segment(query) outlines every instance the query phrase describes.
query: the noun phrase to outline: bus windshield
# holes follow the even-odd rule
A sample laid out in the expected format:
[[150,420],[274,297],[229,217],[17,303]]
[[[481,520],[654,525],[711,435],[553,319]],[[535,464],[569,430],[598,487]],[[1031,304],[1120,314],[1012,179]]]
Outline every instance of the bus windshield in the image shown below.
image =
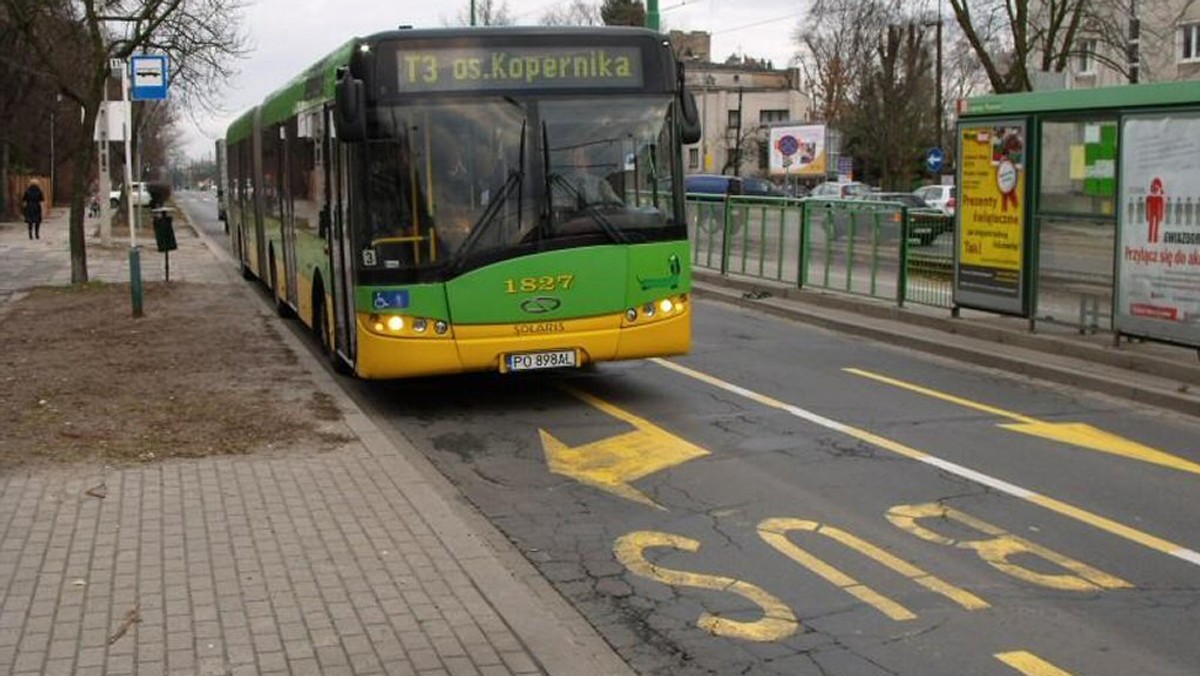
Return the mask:
[[685,238],[686,226],[675,215],[669,189],[678,157],[670,120],[670,100],[666,95],[632,96],[517,100],[511,96],[421,105],[389,105],[374,108],[370,138],[363,148],[364,193],[359,196],[354,231],[360,269],[374,272],[389,269],[430,272],[451,267],[459,271],[492,261],[542,250],[610,242],[638,242]]

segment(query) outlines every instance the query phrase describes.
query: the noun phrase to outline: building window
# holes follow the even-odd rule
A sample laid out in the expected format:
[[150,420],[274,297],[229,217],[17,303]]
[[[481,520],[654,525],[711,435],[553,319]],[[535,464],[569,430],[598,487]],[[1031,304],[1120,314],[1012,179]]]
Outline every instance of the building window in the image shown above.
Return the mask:
[[727,122],[727,128],[731,130],[740,130],[741,126],[741,111],[736,109],[728,111]]
[[699,169],[699,148],[688,148],[688,169]]
[[761,110],[759,114],[759,120],[760,124],[768,124],[772,123],[785,122],[789,120],[789,111],[785,109],[781,110]]
[[1183,24],[1179,27],[1180,41],[1179,60],[1182,62],[1200,62],[1200,23]]
[[1079,40],[1076,45],[1076,73],[1080,75],[1095,75],[1096,61],[1095,56],[1098,45],[1097,39],[1088,38]]

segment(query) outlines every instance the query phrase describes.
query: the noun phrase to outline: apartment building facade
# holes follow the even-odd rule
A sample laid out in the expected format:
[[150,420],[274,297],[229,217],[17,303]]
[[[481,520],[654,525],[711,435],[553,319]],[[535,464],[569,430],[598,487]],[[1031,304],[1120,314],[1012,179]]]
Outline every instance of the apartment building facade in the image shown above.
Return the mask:
[[[1200,79],[1200,4],[1190,0],[1132,0],[1113,3],[1114,25],[1119,26],[1127,36],[1130,17],[1137,15],[1139,27],[1138,53],[1139,57],[1138,82],[1162,82]],[[1129,83],[1127,74],[1110,66],[1109,62],[1128,64],[1126,45],[1108,44],[1096,37],[1087,36],[1076,41],[1075,54],[1065,75],[1065,85],[1070,88],[1103,87]]]
[[740,175],[766,176],[768,168],[767,147],[770,125],[804,121],[809,118],[811,102],[802,90],[799,70],[792,68],[776,69],[772,64],[753,59],[730,59],[720,63],[712,62],[710,34],[703,32],[684,33],[673,30],[668,36],[685,69],[685,81],[695,96],[701,115],[703,134],[700,142],[683,148],[687,173],[722,173]]

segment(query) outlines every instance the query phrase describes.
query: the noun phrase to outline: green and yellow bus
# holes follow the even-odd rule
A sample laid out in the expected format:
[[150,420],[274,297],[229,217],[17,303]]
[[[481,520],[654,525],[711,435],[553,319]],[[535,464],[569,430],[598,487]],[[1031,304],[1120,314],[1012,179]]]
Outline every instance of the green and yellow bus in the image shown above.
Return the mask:
[[697,142],[700,132],[694,99],[683,87],[682,71],[663,35],[639,28],[490,28],[404,29],[353,39],[235,120],[226,133],[226,211],[233,247],[244,276],[264,282],[283,315],[294,315],[310,327],[337,371],[374,380],[479,371],[514,372],[685,353],[691,342],[690,256],[682,187],[682,144]]

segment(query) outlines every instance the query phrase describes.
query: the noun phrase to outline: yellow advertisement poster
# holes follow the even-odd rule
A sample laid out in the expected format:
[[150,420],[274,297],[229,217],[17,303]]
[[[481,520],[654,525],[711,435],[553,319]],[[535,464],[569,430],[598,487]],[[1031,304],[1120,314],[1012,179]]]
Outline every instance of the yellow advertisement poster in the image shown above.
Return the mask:
[[959,289],[1012,297],[1019,297],[1022,274],[1025,223],[1026,143],[1024,126],[988,125],[961,128],[961,175],[960,198]]

